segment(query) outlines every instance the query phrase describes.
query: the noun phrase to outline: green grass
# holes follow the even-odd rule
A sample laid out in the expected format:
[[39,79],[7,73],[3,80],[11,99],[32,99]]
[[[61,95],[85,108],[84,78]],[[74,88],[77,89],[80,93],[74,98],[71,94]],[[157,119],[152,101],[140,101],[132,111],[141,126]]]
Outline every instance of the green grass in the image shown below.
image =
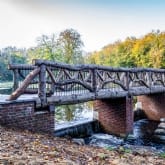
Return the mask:
[[108,150],[111,151],[115,150],[114,149],[114,148],[109,146],[105,148]]
[[165,158],[165,152],[161,153],[160,154],[159,156],[162,158]]
[[[129,149],[123,147],[119,147],[118,150],[120,152],[127,153],[131,153],[132,151],[133,150]],[[110,151],[117,150],[112,147],[107,147],[104,149],[106,149]]]
[[11,94],[13,85],[13,82],[0,82],[0,94]]
[[13,82],[0,82],[0,88],[12,88],[13,84]]

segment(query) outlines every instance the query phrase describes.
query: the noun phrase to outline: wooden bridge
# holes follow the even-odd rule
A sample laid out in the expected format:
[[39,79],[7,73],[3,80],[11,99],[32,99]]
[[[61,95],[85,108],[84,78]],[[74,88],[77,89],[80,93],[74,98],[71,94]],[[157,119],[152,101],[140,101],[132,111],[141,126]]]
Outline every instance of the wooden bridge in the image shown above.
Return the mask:
[[[133,127],[133,100],[132,96],[137,96],[137,100],[141,102],[142,108],[150,120],[158,120],[161,118],[165,117],[165,69],[133,68],[116,68],[94,65],[71,65],[49,61],[41,60],[34,60],[33,65],[10,65],[9,68],[14,72],[14,92],[8,97],[8,102],[0,105],[0,123],[6,124],[12,126],[16,126],[36,131],[40,130],[44,132],[54,132],[54,113],[55,105],[70,104],[94,100],[94,107],[95,117],[99,122],[104,131],[108,133],[119,134],[126,134],[132,131]],[[35,98],[37,98],[27,102],[23,101],[17,102],[17,98],[25,94],[35,94]],[[39,106],[40,112],[36,110]]]
[[34,60],[34,65],[10,65],[9,69],[13,70],[14,76],[14,91],[10,96],[9,100],[15,100],[21,95],[26,93],[31,94],[38,94],[38,98],[40,99],[42,106],[53,104],[68,104],[100,99],[110,98],[114,98],[128,96],[136,96],[140,95],[157,93],[161,92],[165,92],[165,70],[163,69],[134,68],[116,68],[94,65],[77,65],[73,66],[71,65],[48,61],[42,60]]

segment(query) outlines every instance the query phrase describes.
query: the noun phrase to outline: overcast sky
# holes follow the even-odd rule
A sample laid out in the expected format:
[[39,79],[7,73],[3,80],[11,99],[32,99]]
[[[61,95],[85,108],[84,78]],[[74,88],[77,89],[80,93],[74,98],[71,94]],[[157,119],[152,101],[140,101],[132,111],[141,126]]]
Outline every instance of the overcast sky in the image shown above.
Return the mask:
[[122,40],[129,36],[134,36],[139,37],[145,34],[154,30],[160,29],[161,31],[165,31],[165,0],[0,0],[0,48],[7,46],[28,47],[36,45],[36,38],[44,34],[48,35],[52,33],[57,33],[68,28],[72,28],[78,31],[81,35],[83,41],[85,45],[84,49],[87,51],[91,51],[98,50],[104,46],[115,41],[120,39]]

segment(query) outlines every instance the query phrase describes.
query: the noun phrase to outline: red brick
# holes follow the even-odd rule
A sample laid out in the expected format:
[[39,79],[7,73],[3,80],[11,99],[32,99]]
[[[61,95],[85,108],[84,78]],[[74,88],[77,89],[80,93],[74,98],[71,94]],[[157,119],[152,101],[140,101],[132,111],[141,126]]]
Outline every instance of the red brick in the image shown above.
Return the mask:
[[25,103],[7,104],[1,105],[0,112],[0,124],[12,127],[15,127],[23,129],[27,129],[32,131],[39,132],[53,133],[54,131],[54,114],[52,113],[46,112],[48,113],[34,113],[35,109],[35,105],[34,102],[25,102]]
[[158,93],[156,94],[148,95],[138,96],[137,98],[138,102],[141,102],[142,104],[142,109],[150,120],[152,120],[159,121],[161,117],[162,118],[165,118],[165,93]]
[[119,135],[122,134],[126,134],[132,131],[133,127],[133,117],[132,102],[132,98],[125,97],[125,98],[108,99],[98,100],[94,102],[94,110],[98,112],[99,114],[99,119],[98,119],[103,130],[107,133]]

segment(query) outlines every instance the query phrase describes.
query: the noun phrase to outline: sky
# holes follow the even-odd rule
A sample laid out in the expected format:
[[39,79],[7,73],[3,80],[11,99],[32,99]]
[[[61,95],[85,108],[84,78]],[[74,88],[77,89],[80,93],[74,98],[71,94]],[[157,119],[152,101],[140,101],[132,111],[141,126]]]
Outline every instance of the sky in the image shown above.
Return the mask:
[[53,33],[59,33],[65,29],[72,28],[76,30],[81,34],[81,38],[84,43],[84,51],[93,51],[98,50],[105,46],[118,40],[123,40],[127,37],[134,36],[138,38],[154,30],[165,31],[165,0],[0,0],[0,49],[7,46],[26,47],[26,48],[37,45],[36,38],[44,34],[49,35]]

